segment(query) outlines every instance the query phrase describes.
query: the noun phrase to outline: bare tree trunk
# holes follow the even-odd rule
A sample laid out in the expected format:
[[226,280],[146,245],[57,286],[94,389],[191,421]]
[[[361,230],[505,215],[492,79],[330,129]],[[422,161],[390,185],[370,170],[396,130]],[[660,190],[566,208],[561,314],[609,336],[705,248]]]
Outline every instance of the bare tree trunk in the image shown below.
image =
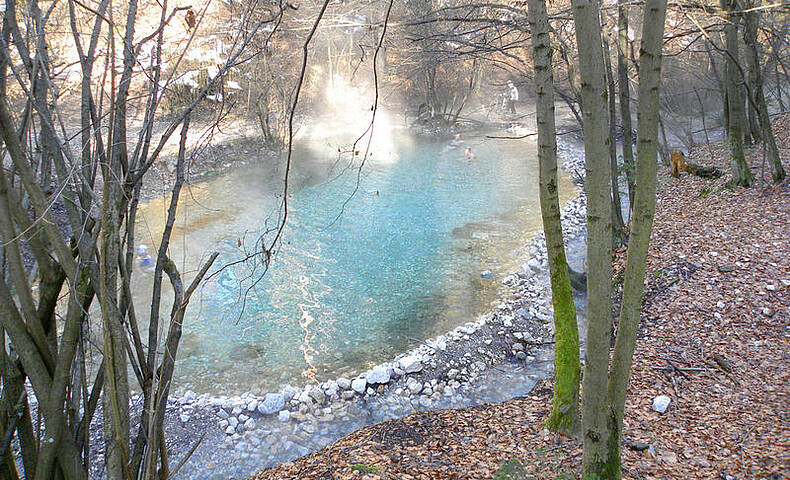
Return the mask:
[[738,37],[737,33],[739,20],[739,14],[732,12],[736,9],[735,0],[721,0],[722,6],[725,10],[727,22],[725,29],[727,58],[726,63],[726,81],[729,116],[728,141],[730,153],[732,184],[747,187],[752,185],[754,178],[746,162],[743,145],[744,133],[744,119],[742,89],[740,83],[741,78],[738,65]]
[[586,168],[585,189],[588,207],[587,218],[588,303],[587,307],[588,327],[585,368],[583,379],[582,430],[584,452],[582,473],[585,478],[597,476],[602,472],[606,462],[608,447],[606,443],[609,435],[606,395],[606,388],[612,315],[611,294],[611,221],[610,174],[607,142],[608,130],[606,96],[606,86],[604,80],[604,63],[601,46],[601,29],[598,19],[598,3],[593,0],[572,0],[579,56]]
[[540,201],[550,270],[556,342],[554,363],[555,367],[553,403],[552,411],[547,421],[548,428],[570,434],[578,432],[579,426],[578,412],[580,368],[579,340],[575,306],[572,296],[562,230],[557,183],[557,154],[554,102],[554,91],[548,17],[545,0],[528,0],[528,7],[533,46],[533,59],[535,71],[536,109],[539,151]]
[[641,311],[647,255],[652,228],[655,205],[658,140],[658,123],[660,100],[662,46],[667,0],[646,0],[640,53],[638,130],[637,149],[637,187],[631,233],[629,241],[621,310],[607,389],[610,420],[610,437],[608,441],[607,471],[611,473],[608,478],[620,478],[620,448],[624,407]]
[[630,84],[628,76],[628,66],[627,53],[629,20],[628,3],[624,0],[618,0],[618,26],[617,49],[617,64],[620,116],[622,124],[623,136],[622,144],[623,162],[628,186],[629,202],[629,211],[633,210],[635,187],[634,177],[633,133],[630,100]]
[[[602,28],[602,45],[605,64],[605,74],[608,90],[607,98],[608,102],[609,126],[609,151],[611,176],[612,218],[613,226],[612,243],[613,249],[625,241],[625,223],[623,218],[619,187],[619,172],[617,154],[616,95],[615,84],[609,46],[609,39],[605,32]],[[601,22],[603,25],[604,19],[603,14],[601,14]]]
[[774,134],[772,129],[763,88],[763,82],[760,65],[759,48],[757,38],[760,19],[760,11],[753,9],[758,3],[751,0],[746,0],[743,8],[748,11],[744,15],[744,24],[743,35],[746,46],[746,53],[750,82],[751,104],[755,106],[758,117],[761,136],[774,183],[780,183],[786,176],[779,154]]

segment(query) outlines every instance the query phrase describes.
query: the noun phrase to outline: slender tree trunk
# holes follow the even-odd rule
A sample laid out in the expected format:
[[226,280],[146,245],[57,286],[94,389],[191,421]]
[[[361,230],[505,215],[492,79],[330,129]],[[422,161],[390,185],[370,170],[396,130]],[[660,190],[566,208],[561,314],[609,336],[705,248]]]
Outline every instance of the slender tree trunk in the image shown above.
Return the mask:
[[752,185],[754,178],[745,159],[743,141],[744,137],[743,106],[742,89],[740,85],[740,74],[738,64],[738,37],[737,33],[739,20],[739,15],[731,12],[736,9],[735,0],[722,0],[722,6],[727,12],[726,16],[727,22],[725,29],[727,57],[726,62],[726,75],[727,99],[729,114],[728,143],[729,143],[732,179],[732,184],[747,187]]
[[610,420],[610,437],[608,441],[607,478],[620,478],[621,467],[620,458],[620,448],[625,400],[640,317],[647,256],[655,209],[656,175],[657,165],[659,101],[661,78],[662,41],[663,37],[667,0],[646,0],[640,53],[638,130],[637,149],[637,187],[631,233],[629,241],[621,310],[607,389]]
[[763,88],[763,81],[760,66],[759,50],[757,38],[760,19],[760,12],[752,9],[757,5],[754,1],[748,0],[743,3],[747,12],[744,16],[744,26],[743,35],[746,46],[746,54],[750,79],[750,91],[752,100],[751,104],[755,106],[759,122],[761,136],[768,161],[771,168],[772,179],[776,183],[780,183],[786,176],[778,151],[770,120]]
[[633,211],[635,184],[633,176],[634,166],[633,143],[633,131],[630,101],[630,85],[628,74],[627,54],[629,21],[628,4],[625,0],[618,0],[618,22],[617,55],[618,88],[619,96],[620,115],[623,133],[622,147],[624,167],[628,186],[629,202],[629,211]]
[[[609,129],[609,150],[611,177],[612,211],[613,230],[612,241],[613,249],[623,243],[625,235],[625,223],[623,219],[619,187],[619,172],[617,154],[617,139],[616,122],[617,118],[616,109],[616,96],[615,83],[610,53],[609,43],[609,39],[604,29],[602,29],[602,42],[603,54],[605,62],[605,73],[608,90],[607,101],[608,99]],[[601,14],[601,22],[603,25],[604,19],[603,14]]]
[[597,2],[589,0],[572,0],[579,56],[586,168],[585,190],[588,208],[587,219],[588,303],[587,308],[588,328],[582,402],[583,474],[585,478],[594,477],[604,470],[608,451],[606,443],[609,433],[608,416],[606,410],[606,388],[612,315],[611,294],[611,210],[609,161],[607,144],[608,132],[606,90]]
[[552,63],[548,17],[545,0],[528,0],[530,26],[532,34],[536,92],[536,109],[539,152],[540,202],[549,261],[555,329],[555,367],[553,408],[547,422],[548,429],[570,434],[576,433],[579,427],[578,406],[580,371],[580,357],[578,331],[575,306],[572,295],[562,231],[557,183],[557,148],[556,141]]

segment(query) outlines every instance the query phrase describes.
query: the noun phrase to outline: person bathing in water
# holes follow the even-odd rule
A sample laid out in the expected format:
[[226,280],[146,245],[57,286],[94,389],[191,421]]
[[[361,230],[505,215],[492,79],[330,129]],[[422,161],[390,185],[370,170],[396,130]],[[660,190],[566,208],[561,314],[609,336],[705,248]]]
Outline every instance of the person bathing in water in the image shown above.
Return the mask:
[[467,160],[471,161],[475,156],[470,146],[467,146],[465,152],[465,156]]
[[445,154],[452,150],[454,150],[461,146],[463,142],[462,138],[460,133],[457,133],[454,138],[448,145],[444,147],[440,154]]

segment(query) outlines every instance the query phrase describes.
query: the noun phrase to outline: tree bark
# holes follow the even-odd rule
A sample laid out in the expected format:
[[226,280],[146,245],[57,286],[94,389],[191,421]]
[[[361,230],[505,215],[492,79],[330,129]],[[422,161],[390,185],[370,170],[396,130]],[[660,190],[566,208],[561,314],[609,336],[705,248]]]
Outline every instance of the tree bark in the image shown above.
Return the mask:
[[554,90],[548,16],[545,0],[528,0],[529,19],[532,35],[536,96],[536,110],[539,152],[540,203],[549,262],[556,341],[554,362],[555,368],[553,404],[547,423],[549,429],[569,434],[577,433],[579,427],[578,404],[580,369],[579,341],[575,305],[572,296],[562,230],[557,182],[557,153],[554,104]]
[[629,211],[632,211],[635,191],[635,183],[633,177],[634,164],[633,145],[633,131],[630,101],[630,85],[628,74],[627,54],[629,21],[628,4],[625,0],[618,0],[618,26],[617,49],[617,66],[620,115],[622,125],[623,137],[622,141],[623,163],[626,174],[629,198]]
[[588,303],[587,307],[588,327],[586,346],[586,360],[583,380],[582,425],[583,446],[584,450],[582,473],[585,478],[593,477],[603,470],[607,456],[606,441],[609,435],[608,416],[606,412],[606,386],[612,314],[611,295],[611,246],[612,224],[609,163],[607,142],[608,136],[608,122],[601,42],[601,30],[598,18],[598,3],[590,0],[572,0],[579,57],[586,171],[585,189],[588,208],[587,217]]
[[754,106],[759,120],[760,136],[762,140],[774,183],[780,183],[786,176],[779,154],[774,134],[772,129],[763,88],[763,82],[760,64],[759,47],[757,38],[760,19],[760,12],[754,9],[758,3],[753,0],[745,0],[743,9],[748,11],[744,15],[744,23],[743,36],[746,47],[746,55],[750,81],[750,92],[752,100],[750,104]]
[[745,159],[743,142],[744,136],[744,123],[743,100],[741,84],[741,77],[738,65],[738,37],[737,33],[739,20],[739,14],[732,12],[736,9],[735,0],[721,0],[722,7],[726,12],[727,23],[725,27],[726,47],[727,54],[726,63],[726,77],[727,103],[729,114],[728,142],[730,153],[731,172],[733,185],[748,187],[753,184],[754,178]]
[[636,182],[637,186],[631,234],[629,240],[621,309],[607,390],[610,420],[610,434],[606,466],[607,478],[620,478],[621,467],[620,458],[620,448],[624,407],[641,311],[646,262],[655,208],[656,176],[657,165],[659,100],[661,79],[662,44],[667,0],[646,0],[640,53],[639,84],[639,97]]
[[609,127],[609,151],[611,178],[612,220],[613,224],[612,245],[613,249],[622,244],[625,240],[625,223],[623,218],[619,187],[619,172],[617,154],[617,139],[616,122],[617,118],[616,109],[616,96],[615,83],[610,53],[609,40],[605,30],[604,19],[603,13],[601,14],[602,32],[602,48],[605,64],[605,74],[608,91],[607,97],[608,103]]

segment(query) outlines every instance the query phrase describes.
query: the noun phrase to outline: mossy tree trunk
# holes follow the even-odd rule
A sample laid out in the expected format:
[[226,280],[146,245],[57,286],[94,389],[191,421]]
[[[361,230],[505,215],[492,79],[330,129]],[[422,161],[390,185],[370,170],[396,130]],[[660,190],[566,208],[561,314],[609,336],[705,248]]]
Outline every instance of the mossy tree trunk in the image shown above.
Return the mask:
[[587,199],[587,247],[588,279],[587,284],[588,300],[587,307],[588,329],[586,345],[586,358],[583,382],[582,421],[583,453],[583,477],[597,477],[605,465],[607,454],[606,441],[609,433],[606,396],[606,388],[612,313],[611,294],[611,246],[612,224],[608,143],[607,93],[604,78],[604,63],[601,46],[601,30],[598,13],[598,2],[594,0],[572,0],[579,57],[586,171],[585,191]]
[[667,0],[647,0],[645,7],[639,63],[639,98],[637,148],[636,184],[632,226],[628,248],[620,316],[607,389],[609,421],[610,427],[606,468],[610,478],[620,478],[620,448],[625,400],[640,317],[647,256],[655,209],[656,179],[658,144],[658,125],[662,43]]
[[746,162],[743,143],[744,135],[743,89],[740,88],[741,78],[738,63],[738,31],[739,14],[732,12],[736,9],[735,0],[721,0],[722,7],[726,12],[726,18],[727,22],[725,26],[726,48],[726,81],[728,114],[728,140],[730,155],[732,181],[733,185],[748,187],[753,184],[754,178]]
[[553,407],[547,423],[549,429],[569,434],[576,433],[579,427],[578,408],[580,365],[579,340],[575,306],[573,301],[562,231],[557,183],[557,153],[554,106],[554,92],[548,17],[545,0],[529,0],[528,5],[533,47],[533,59],[535,72],[537,124],[538,128],[540,201],[549,262],[556,338],[554,365],[555,369]]

